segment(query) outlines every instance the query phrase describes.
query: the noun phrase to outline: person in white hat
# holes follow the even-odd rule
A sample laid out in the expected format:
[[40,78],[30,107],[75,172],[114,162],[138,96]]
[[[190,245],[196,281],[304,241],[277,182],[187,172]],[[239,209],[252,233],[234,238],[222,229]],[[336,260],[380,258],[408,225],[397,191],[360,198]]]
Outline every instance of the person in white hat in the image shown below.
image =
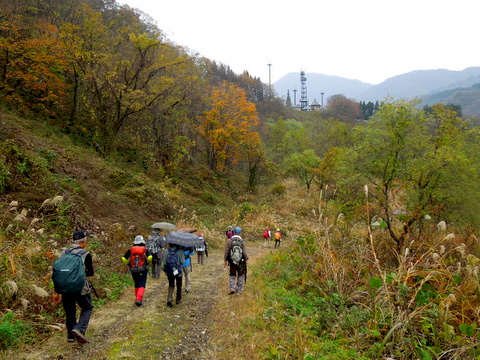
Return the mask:
[[148,271],[148,262],[152,260],[152,255],[146,247],[145,241],[143,235],[137,235],[134,240],[133,245],[122,257],[122,261],[126,264],[128,264],[135,286],[135,303],[139,308],[143,303],[143,298],[146,286]]

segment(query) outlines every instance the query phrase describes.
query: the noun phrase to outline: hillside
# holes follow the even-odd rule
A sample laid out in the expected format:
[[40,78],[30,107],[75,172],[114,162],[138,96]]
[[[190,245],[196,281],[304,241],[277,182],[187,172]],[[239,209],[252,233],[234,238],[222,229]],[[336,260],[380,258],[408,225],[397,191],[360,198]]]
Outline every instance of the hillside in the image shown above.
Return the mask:
[[433,105],[440,102],[447,104],[455,104],[461,106],[463,116],[478,116],[480,113],[480,82],[470,87],[463,87],[438,92],[434,94],[421,97],[421,105]]
[[[94,344],[85,347],[86,358],[112,360],[129,358],[174,359],[333,359],[451,360],[480,357],[480,241],[480,142],[478,122],[461,120],[451,108],[440,103],[425,112],[415,101],[394,98],[381,104],[369,121],[358,121],[358,103],[341,96],[324,111],[295,111],[270,94],[266,86],[246,73],[237,76],[229,67],[200,57],[169,41],[147,17],[112,0],[35,1],[0,2],[2,47],[0,92],[0,358],[82,358],[82,346],[65,342],[64,314],[51,280],[52,265],[77,229],[86,230],[96,272],[92,280],[99,296],[94,298],[96,318],[88,335]],[[203,271],[194,266],[200,280],[183,303],[168,312],[162,280],[148,283],[145,308],[132,305],[133,281],[121,259],[136,235],[149,236],[152,222],[167,221],[179,227],[194,227],[207,239],[211,256]],[[226,270],[221,262],[226,227],[240,226],[250,254],[246,292],[239,297],[225,294]],[[262,235],[265,228],[280,229],[285,241],[278,250]]]

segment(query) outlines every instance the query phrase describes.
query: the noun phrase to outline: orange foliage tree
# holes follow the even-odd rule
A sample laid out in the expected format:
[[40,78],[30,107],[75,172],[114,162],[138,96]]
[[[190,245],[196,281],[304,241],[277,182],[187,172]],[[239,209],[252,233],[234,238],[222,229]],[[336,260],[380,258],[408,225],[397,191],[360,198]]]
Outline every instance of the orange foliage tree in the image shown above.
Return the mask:
[[221,86],[214,88],[211,93],[211,106],[200,119],[199,132],[205,141],[205,150],[208,166],[212,171],[225,172],[229,165],[237,163],[240,160],[245,158],[246,154],[243,145],[247,143],[251,143],[252,139],[259,139],[258,134],[255,133],[254,128],[258,123],[258,118],[255,105],[251,102],[247,100],[245,92],[237,86],[227,82],[223,82]]
[[0,94],[8,104],[24,111],[34,111],[46,115],[54,115],[64,106],[66,89],[67,85],[62,77],[66,67],[66,62],[63,45],[59,38],[57,28],[40,19],[33,23],[29,18],[23,16],[18,9],[16,13],[6,11],[0,22]]

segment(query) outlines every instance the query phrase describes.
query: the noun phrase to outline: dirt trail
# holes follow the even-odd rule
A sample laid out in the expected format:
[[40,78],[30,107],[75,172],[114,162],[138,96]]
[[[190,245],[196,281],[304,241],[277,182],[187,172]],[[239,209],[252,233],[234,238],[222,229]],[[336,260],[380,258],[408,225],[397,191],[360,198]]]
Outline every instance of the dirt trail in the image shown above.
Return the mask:
[[[166,300],[168,284],[165,274],[161,274],[160,279],[148,278],[143,307],[137,308],[134,304],[134,295],[133,288],[126,289],[120,299],[94,311],[87,333],[89,343],[82,345],[75,343],[67,343],[65,330],[59,331],[39,347],[24,353],[14,353],[10,359],[30,360],[47,359],[66,359],[70,360],[91,359],[97,360],[128,359],[155,359],[184,360],[217,359],[214,348],[210,341],[212,334],[211,315],[219,301],[240,301],[228,295],[228,272],[223,266],[223,249],[210,250],[204,266],[197,264],[197,256],[192,257],[193,270],[191,276],[191,292],[183,295],[182,303],[171,308],[166,308]],[[247,247],[251,264],[270,250],[259,243],[253,243]],[[248,296],[248,283],[244,296]]]

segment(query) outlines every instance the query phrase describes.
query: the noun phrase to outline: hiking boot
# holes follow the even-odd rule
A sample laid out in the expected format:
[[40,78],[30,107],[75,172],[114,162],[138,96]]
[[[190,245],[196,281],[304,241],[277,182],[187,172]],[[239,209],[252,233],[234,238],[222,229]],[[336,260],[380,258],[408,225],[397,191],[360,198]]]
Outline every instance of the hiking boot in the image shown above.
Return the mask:
[[236,293],[235,290],[231,290],[229,293],[229,295],[232,295]]
[[71,343],[75,342],[75,338],[71,337],[68,337],[67,340],[67,342]]
[[142,301],[135,301],[135,305],[138,307],[142,306],[143,302],[142,304]]
[[185,293],[189,293],[190,290],[185,289]]
[[173,307],[173,306],[172,302],[168,301],[167,303],[167,307]]
[[180,305],[182,301],[180,300],[182,299],[177,299],[176,302],[177,306],[179,303]]
[[81,331],[77,329],[73,329],[71,333],[71,336],[79,343],[84,344],[88,342],[88,341],[84,335]]

